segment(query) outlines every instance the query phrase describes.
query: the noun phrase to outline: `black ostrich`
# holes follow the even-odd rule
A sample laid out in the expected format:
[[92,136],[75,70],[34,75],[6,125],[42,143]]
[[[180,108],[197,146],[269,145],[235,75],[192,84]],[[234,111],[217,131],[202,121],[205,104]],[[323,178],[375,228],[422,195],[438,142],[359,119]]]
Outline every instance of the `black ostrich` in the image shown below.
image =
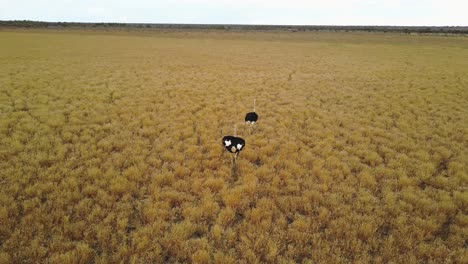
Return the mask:
[[255,108],[256,99],[254,99],[254,107],[253,112],[251,112],[247,113],[245,117],[245,121],[247,124],[251,124],[252,126],[256,121],[257,123],[258,118],[258,114],[256,113]]
[[246,114],[245,118],[245,122],[248,126],[249,124],[249,134],[251,133],[251,129],[252,127],[258,119],[258,115],[255,110],[255,105],[256,101],[254,98],[254,107],[253,112],[250,112]]
[[245,140],[239,137],[231,136],[224,136],[222,140],[222,142],[225,148],[231,153],[235,154],[234,157],[236,159],[240,152],[240,151],[244,149],[245,145]]
[[245,121],[247,124],[254,125],[254,124],[258,119],[258,114],[255,112],[251,112],[247,113],[245,117]]

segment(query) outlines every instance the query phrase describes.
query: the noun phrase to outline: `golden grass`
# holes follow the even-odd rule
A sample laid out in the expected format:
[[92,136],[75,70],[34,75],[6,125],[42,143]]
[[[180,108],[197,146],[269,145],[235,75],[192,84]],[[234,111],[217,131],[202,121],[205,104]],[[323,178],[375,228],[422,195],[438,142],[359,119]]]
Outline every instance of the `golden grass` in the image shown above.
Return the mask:
[[[467,263],[468,215],[468,91],[468,38],[452,37],[351,33],[239,33],[189,32],[170,33],[34,32],[0,32],[0,263],[159,263],[163,262],[222,263],[347,263],[351,262],[400,263]],[[230,158],[220,143],[222,136],[232,134],[234,122],[242,121],[245,113],[252,110],[254,96],[260,118],[251,136],[245,126],[238,126],[238,134],[246,139],[246,147],[239,157],[236,170],[232,170]]]

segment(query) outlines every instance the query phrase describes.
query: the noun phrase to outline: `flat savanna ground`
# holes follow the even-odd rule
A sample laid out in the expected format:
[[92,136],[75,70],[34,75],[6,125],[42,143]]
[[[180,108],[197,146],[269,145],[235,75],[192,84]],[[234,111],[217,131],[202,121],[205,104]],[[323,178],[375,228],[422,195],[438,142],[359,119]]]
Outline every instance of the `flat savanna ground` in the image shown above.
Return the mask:
[[[467,263],[468,215],[468,38],[464,36],[439,36],[372,33],[198,32],[156,32],[2,31],[0,35],[0,263],[183,263],[347,263],[352,262],[371,263]],[[231,157],[221,145],[221,137],[234,133],[234,124],[247,144],[233,167]],[[260,118],[251,133],[243,122],[244,115],[252,110],[255,97]]]

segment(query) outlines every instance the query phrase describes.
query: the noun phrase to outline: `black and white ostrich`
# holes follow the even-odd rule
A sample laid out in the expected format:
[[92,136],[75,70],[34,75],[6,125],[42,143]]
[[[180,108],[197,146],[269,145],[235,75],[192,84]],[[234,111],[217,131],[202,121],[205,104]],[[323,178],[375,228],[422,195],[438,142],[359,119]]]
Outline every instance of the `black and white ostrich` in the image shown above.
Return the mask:
[[254,105],[253,112],[250,112],[246,114],[245,119],[245,123],[249,125],[249,134],[251,131],[251,127],[257,122],[258,118],[258,114],[257,114],[255,109],[256,99],[254,99]]
[[245,145],[245,141],[243,138],[237,137],[236,130],[237,130],[237,126],[235,126],[234,135],[235,136],[224,136],[222,140],[222,142],[224,146],[229,152],[234,154],[234,163],[241,151],[244,149]]
[[224,136],[222,140],[225,147],[229,152],[235,154],[235,158],[236,157],[238,156],[240,152],[245,146],[245,140],[239,137],[231,136]]

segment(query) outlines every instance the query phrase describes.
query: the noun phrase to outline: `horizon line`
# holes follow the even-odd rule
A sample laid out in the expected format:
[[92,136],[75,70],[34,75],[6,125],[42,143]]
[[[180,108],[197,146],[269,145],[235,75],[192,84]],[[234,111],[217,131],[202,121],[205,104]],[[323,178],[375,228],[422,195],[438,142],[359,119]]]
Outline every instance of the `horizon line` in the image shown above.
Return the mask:
[[359,24],[350,24],[346,25],[342,24],[241,24],[243,23],[235,24],[226,24],[222,23],[218,24],[212,23],[182,23],[160,22],[113,22],[95,21],[91,22],[89,21],[85,22],[81,21],[49,21],[20,19],[16,20],[1,20],[0,18],[0,22],[22,22],[45,23],[71,23],[90,24],[109,24],[142,25],[190,25],[223,26],[268,26],[291,27],[431,27],[435,28],[454,27],[468,27],[468,25],[463,26],[461,25],[446,25],[442,26],[430,25],[393,25]]

